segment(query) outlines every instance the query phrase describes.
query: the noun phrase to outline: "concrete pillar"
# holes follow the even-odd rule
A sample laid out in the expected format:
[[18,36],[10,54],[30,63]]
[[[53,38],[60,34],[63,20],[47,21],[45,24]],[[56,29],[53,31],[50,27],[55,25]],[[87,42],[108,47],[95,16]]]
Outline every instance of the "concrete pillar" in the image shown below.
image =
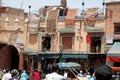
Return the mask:
[[27,46],[28,34],[28,20],[29,19],[25,18],[24,23],[24,27],[23,31],[25,35],[24,38],[26,48]]
[[101,53],[104,53],[105,51],[105,36],[101,37]]

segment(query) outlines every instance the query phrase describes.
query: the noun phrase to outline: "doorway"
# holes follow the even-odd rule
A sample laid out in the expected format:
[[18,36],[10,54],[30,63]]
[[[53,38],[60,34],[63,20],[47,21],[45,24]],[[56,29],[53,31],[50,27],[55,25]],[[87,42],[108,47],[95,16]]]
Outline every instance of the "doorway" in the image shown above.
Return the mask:
[[8,45],[10,49],[10,53],[12,54],[11,58],[12,62],[11,65],[11,69],[18,69],[19,65],[19,53],[16,47],[12,45]]
[[9,45],[5,43],[0,43],[0,68],[3,69],[18,69],[19,63],[19,54],[18,56],[19,53],[16,47],[12,45]]
[[90,52],[96,53],[100,53],[101,51],[101,37],[91,37],[90,48]]

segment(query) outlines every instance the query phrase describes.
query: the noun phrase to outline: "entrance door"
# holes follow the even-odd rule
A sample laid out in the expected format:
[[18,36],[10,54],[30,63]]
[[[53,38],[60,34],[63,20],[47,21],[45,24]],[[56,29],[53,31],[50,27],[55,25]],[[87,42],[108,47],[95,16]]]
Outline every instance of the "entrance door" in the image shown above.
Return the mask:
[[63,47],[63,51],[72,51],[72,37],[63,37],[62,39]]

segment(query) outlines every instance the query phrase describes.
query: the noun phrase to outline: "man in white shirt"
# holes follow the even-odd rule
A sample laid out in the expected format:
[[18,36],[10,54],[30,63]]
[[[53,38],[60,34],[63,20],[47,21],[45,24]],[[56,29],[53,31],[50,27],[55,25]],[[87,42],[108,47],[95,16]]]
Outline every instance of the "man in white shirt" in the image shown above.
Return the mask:
[[64,73],[64,79],[68,78],[68,74],[66,70]]
[[59,65],[54,64],[53,67],[53,72],[49,74],[46,75],[45,80],[64,80],[64,77],[58,74],[59,67],[57,66]]
[[6,70],[6,72],[3,76],[2,80],[8,80],[12,78],[12,76],[10,72],[11,71]]

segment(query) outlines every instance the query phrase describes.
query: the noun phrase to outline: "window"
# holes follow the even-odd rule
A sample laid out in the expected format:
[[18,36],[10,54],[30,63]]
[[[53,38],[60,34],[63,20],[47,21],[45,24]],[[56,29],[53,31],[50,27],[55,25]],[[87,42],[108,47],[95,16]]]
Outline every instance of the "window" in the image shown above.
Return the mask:
[[60,9],[59,14],[59,16],[66,16],[66,14],[67,10],[65,9]]
[[100,53],[101,51],[101,37],[91,37],[90,48],[90,52],[96,53]]
[[42,37],[42,49],[41,49],[43,52],[48,51],[50,51],[51,45],[50,41],[51,43],[51,37],[47,36],[43,36],[45,37]]
[[114,34],[120,34],[120,23],[114,23]]
[[64,14],[64,10],[60,9],[59,16],[63,16]]

